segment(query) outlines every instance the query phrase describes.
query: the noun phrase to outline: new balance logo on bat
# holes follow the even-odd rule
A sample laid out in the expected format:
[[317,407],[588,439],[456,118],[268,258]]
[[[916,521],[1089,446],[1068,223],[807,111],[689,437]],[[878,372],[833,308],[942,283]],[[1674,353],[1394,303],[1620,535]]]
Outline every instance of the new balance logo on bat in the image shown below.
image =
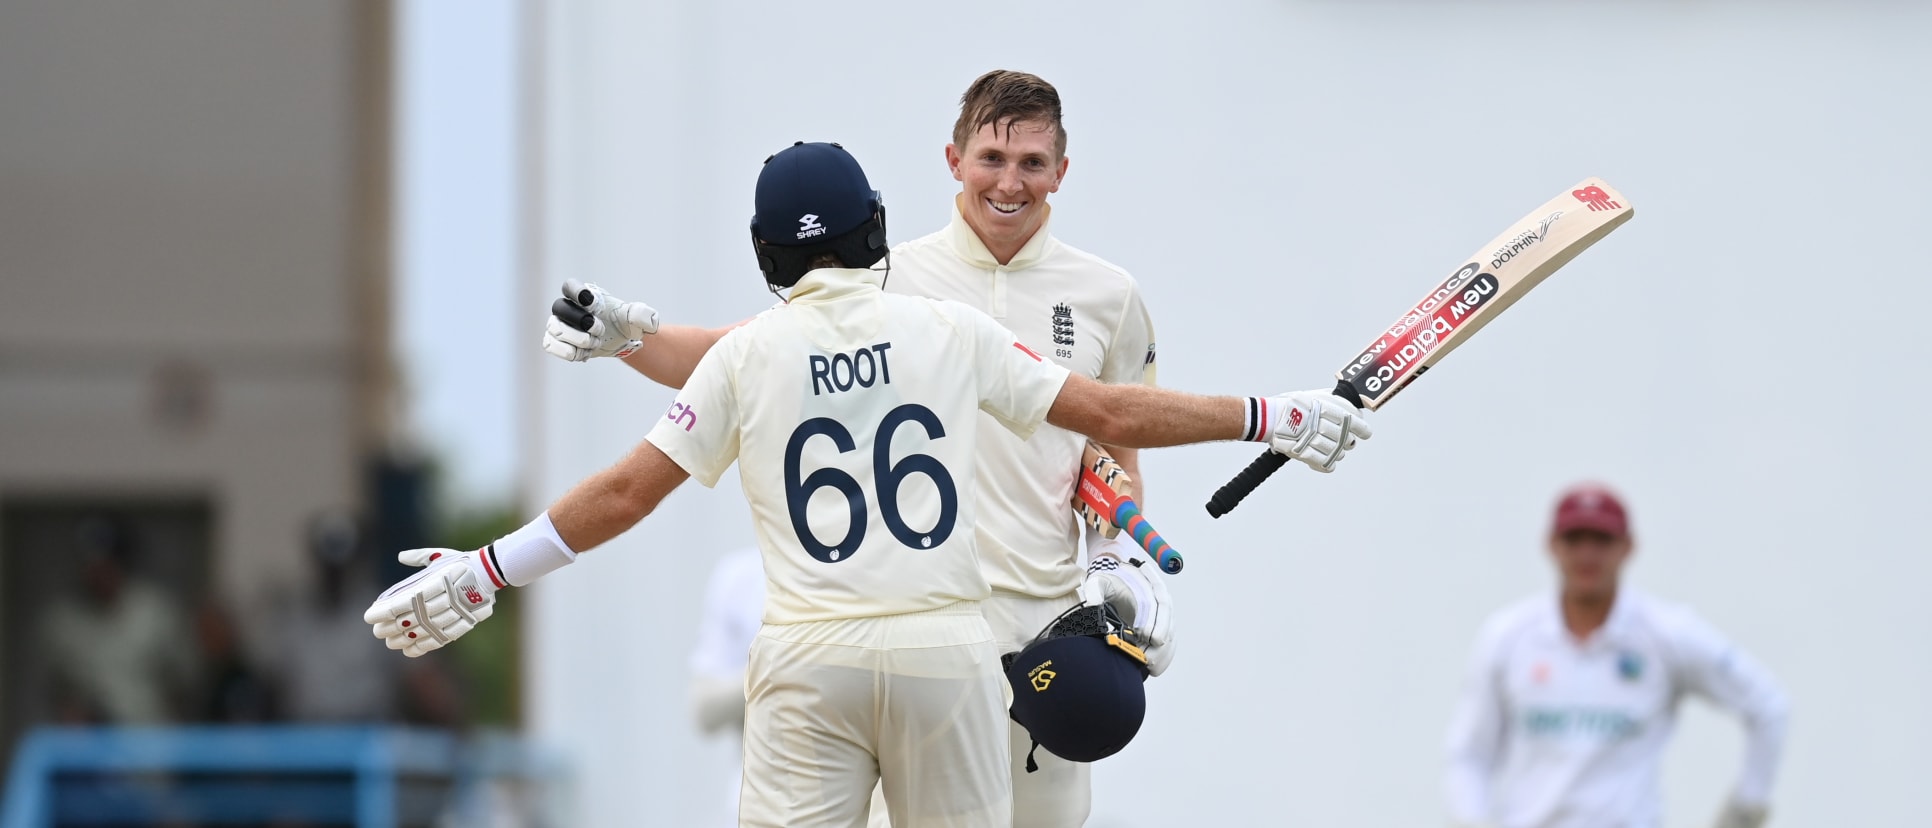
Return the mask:
[[1607,193],[1599,187],[1592,185],[1573,191],[1572,195],[1579,201],[1583,202],[1593,211],[1603,211],[1621,209],[1623,205],[1611,199]]
[[[1440,308],[1432,315],[1418,319],[1415,324],[1401,326],[1397,333],[1385,336],[1343,371],[1345,378],[1353,381],[1360,377],[1359,388],[1365,400],[1377,400],[1415,376],[1403,377],[1415,363],[1425,357],[1473,316],[1482,305],[1497,293],[1499,285],[1494,275],[1478,272],[1473,279],[1463,283],[1460,270],[1444,287],[1456,286],[1459,290],[1449,299],[1429,303],[1432,308]],[[1465,271],[1476,271],[1472,263]]]

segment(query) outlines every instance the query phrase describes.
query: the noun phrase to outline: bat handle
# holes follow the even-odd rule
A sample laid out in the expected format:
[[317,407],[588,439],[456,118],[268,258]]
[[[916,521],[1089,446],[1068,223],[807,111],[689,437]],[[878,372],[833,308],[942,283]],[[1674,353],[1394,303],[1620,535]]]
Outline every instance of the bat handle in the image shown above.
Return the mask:
[[1206,508],[1211,517],[1218,519],[1231,511],[1251,492],[1286,463],[1288,457],[1271,451],[1265,451],[1244,469],[1216,491],[1206,504]]
[[553,302],[552,311],[553,316],[570,326],[580,331],[588,332],[594,324],[596,318],[590,311],[566,298],[559,298]]
[[[1242,471],[1216,491],[1207,503],[1206,508],[1211,517],[1218,519],[1233,510],[1244,498],[1285,464],[1288,458],[1272,451],[1265,451]],[[1354,386],[1345,380],[1339,380],[1333,393],[1360,409],[1362,405],[1362,398]]]
[[1113,523],[1125,531],[1142,547],[1164,572],[1171,575],[1179,573],[1184,568],[1184,561],[1178,552],[1172,548],[1142,515],[1137,504],[1130,498],[1122,497],[1116,507]]

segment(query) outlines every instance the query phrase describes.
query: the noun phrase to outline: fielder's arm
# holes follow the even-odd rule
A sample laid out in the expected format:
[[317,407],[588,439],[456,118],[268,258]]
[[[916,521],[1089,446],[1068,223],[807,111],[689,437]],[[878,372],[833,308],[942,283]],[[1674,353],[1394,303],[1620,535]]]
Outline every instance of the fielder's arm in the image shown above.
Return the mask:
[[1497,674],[1501,658],[1498,629],[1492,621],[1482,632],[1470,657],[1445,740],[1445,765],[1441,780],[1442,790],[1451,823],[1459,828],[1474,828],[1490,825],[1492,806],[1490,792],[1493,774],[1500,761],[1510,720]]
[[1767,669],[1694,614],[1684,610],[1672,624],[1673,666],[1675,675],[1691,693],[1702,696],[1738,716],[1745,728],[1745,751],[1740,775],[1716,823],[1719,828],[1756,828],[1766,822],[1775,774],[1783,753],[1790,707],[1787,695]]

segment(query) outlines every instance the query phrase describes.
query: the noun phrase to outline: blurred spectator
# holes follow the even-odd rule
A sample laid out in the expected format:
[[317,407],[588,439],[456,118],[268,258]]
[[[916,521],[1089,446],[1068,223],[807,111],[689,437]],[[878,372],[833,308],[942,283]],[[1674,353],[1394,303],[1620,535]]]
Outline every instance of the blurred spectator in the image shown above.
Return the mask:
[[202,692],[193,712],[201,722],[263,724],[280,718],[275,688],[242,652],[230,614],[212,602],[202,608],[195,619],[203,669]]
[[387,721],[397,718],[399,669],[402,660],[371,637],[362,617],[369,596],[377,591],[360,524],[350,515],[328,512],[311,521],[306,544],[314,567],[313,586],[286,604],[275,653],[288,718],[301,722],[328,723]]
[[729,736],[734,747],[729,786],[721,786],[720,803],[726,806],[710,821],[720,826],[737,824],[736,816],[742,760],[737,756],[745,715],[745,675],[750,647],[761,626],[765,596],[765,580],[759,549],[750,547],[725,555],[714,567],[706,589],[697,639],[691,658],[692,675],[689,692],[693,717],[702,733]]
[[137,566],[141,542],[131,527],[117,517],[97,516],[83,520],[77,528],[74,553],[81,565],[80,590],[54,598],[42,617],[39,632],[52,669],[55,717],[66,723],[121,724],[157,724],[179,720],[195,676],[195,659],[182,609],[167,591],[139,577]]
[[1560,580],[1556,593],[1537,595],[1493,614],[1480,635],[1448,738],[1449,763],[1444,783],[1453,824],[1499,828],[1654,828],[1662,823],[1658,765],[1674,728],[1679,701],[1687,695],[1699,695],[1742,718],[1748,732],[1742,770],[1715,824],[1720,828],[1756,828],[1764,823],[1785,729],[1785,697],[1766,671],[1689,610],[1657,600],[1619,582],[1634,545],[1625,506],[1613,492],[1594,484],[1571,487],[1560,498],[1551,523],[1549,550]]

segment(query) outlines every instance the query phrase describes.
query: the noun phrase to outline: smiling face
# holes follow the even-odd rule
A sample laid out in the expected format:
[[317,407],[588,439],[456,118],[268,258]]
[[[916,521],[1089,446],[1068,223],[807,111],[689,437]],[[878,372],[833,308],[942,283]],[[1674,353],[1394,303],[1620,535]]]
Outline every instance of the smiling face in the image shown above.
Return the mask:
[[963,218],[998,261],[1007,263],[1046,222],[1046,196],[1057,191],[1069,165],[1061,151],[1058,129],[1042,120],[984,124],[966,138],[964,145],[947,144],[945,156],[954,178],[963,184],[958,204]]

